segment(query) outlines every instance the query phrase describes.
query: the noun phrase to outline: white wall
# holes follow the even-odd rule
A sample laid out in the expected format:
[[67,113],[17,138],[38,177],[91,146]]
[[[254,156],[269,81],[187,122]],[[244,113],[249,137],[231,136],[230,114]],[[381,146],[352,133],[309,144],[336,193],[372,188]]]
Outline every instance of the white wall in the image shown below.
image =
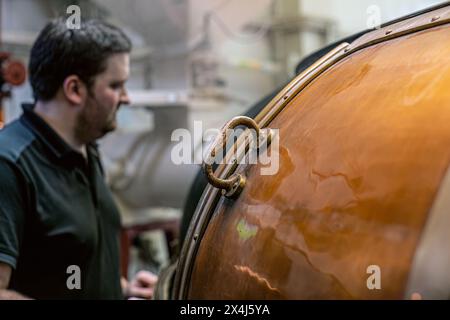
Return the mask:
[[[368,28],[372,27],[371,23],[374,10],[379,11],[380,15],[380,22],[383,23],[406,15],[443,2],[440,0],[313,0],[299,0],[299,6],[302,14],[318,17],[332,19],[336,24],[336,30],[334,30],[334,35],[330,41],[335,41]],[[305,34],[300,36],[303,46],[303,50],[302,54],[306,55],[316,50],[321,46],[316,37],[309,34]]]
[[379,7],[381,15],[381,22],[383,23],[408,14],[442,2],[442,0],[299,0],[301,12],[307,15],[330,18],[337,22],[338,30],[338,36],[345,36],[367,29],[367,20],[370,13],[367,12],[368,8],[374,5]]

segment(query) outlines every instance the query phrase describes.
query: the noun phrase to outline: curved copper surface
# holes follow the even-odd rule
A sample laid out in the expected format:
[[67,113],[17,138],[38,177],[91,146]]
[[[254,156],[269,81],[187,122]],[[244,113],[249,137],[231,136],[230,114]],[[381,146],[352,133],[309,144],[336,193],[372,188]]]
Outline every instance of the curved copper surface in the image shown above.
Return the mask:
[[[189,299],[279,299],[403,298],[414,254],[426,219],[450,159],[450,90],[450,28],[446,25],[375,45],[347,57],[315,80],[294,98],[269,126],[280,129],[280,171],[274,176],[261,176],[259,164],[246,169],[247,185],[237,202],[221,198],[203,239],[194,264],[188,295]],[[367,288],[367,267],[377,264],[381,271],[381,290]]]

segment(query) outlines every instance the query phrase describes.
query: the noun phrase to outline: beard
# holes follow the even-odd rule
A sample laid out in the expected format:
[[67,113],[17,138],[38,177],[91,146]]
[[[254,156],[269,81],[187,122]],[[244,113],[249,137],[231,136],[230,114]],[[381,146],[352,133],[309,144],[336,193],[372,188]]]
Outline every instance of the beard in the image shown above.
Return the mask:
[[79,115],[75,127],[75,134],[78,140],[84,143],[90,143],[115,130],[117,126],[116,117],[117,112],[120,108],[120,104],[111,111],[107,112],[108,109],[103,107],[94,96],[88,98],[86,105]]

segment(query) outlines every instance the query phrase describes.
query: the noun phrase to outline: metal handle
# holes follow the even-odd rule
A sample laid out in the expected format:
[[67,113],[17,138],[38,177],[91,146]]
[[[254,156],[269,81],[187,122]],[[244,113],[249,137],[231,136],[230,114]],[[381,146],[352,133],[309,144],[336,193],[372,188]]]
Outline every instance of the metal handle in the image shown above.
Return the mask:
[[[211,146],[211,148],[208,153],[207,157],[203,163],[203,168],[209,183],[215,187],[221,189],[224,195],[229,198],[234,198],[238,196],[244,187],[247,179],[241,174],[234,174],[226,179],[220,179],[214,175],[212,164],[216,156],[216,147],[222,144],[221,150],[225,150],[228,137],[227,136],[230,129],[234,129],[238,126],[245,126],[249,128],[253,128],[256,132],[257,138],[259,140],[261,131],[257,123],[251,118],[243,116],[239,116],[234,118],[224,125],[220,134]],[[268,137],[269,143],[271,138],[271,132],[269,131]],[[234,145],[236,151],[236,144],[235,146]]]

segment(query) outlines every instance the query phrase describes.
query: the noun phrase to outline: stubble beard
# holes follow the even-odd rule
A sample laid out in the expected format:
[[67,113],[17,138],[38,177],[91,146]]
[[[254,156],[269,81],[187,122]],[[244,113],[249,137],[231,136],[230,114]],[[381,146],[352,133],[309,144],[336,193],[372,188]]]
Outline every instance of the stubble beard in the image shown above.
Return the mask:
[[75,135],[78,141],[82,142],[84,144],[91,143],[109,133],[115,130],[117,126],[116,121],[116,115],[118,110],[120,106],[117,106],[113,112],[108,115],[108,119],[100,118],[95,111],[99,109],[99,104],[95,97],[91,96],[90,98],[90,102],[78,116],[75,128]]

